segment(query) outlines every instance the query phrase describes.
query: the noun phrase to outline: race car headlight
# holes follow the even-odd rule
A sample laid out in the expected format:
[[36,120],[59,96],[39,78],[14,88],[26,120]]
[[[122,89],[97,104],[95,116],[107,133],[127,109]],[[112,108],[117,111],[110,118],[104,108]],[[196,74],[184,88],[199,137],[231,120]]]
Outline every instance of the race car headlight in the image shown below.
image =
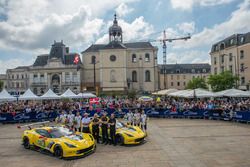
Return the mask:
[[76,146],[65,142],[63,143],[68,146],[70,148],[76,148]]
[[126,133],[125,134],[130,137],[135,137],[133,135]]

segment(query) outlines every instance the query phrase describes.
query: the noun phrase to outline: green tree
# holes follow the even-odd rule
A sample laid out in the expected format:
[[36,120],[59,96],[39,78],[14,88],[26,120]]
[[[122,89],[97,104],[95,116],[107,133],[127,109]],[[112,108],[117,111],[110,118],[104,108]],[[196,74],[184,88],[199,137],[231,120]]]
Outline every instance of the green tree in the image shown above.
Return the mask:
[[214,75],[210,75],[208,79],[208,84],[210,84],[213,91],[215,91],[215,92],[224,90],[233,88],[234,86],[235,88],[237,83],[238,77],[233,75],[230,71],[226,71],[224,72],[223,72],[219,74]]
[[208,89],[206,82],[204,78],[194,78],[188,82],[186,88],[187,89],[196,89],[197,88]]
[[2,91],[4,84],[4,83],[1,79],[0,81],[0,91]]

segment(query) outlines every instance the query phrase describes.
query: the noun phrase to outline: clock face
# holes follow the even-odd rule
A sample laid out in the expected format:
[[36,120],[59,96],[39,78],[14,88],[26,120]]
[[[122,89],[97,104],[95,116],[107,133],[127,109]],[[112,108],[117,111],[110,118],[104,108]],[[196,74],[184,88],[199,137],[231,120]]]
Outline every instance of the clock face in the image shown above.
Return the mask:
[[115,55],[111,55],[110,57],[110,61],[114,62],[115,60],[116,62],[116,56]]

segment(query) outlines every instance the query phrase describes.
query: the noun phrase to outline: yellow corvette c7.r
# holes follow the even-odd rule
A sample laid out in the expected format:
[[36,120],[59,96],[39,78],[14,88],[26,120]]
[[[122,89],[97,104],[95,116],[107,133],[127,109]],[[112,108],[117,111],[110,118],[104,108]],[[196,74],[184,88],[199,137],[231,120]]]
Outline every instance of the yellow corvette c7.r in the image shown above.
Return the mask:
[[55,156],[59,158],[64,158],[81,157],[87,155],[95,151],[96,146],[95,141],[92,135],[91,134],[83,133],[75,133],[66,128],[62,127],[43,127],[39,128],[35,128],[23,131],[22,140],[24,148],[29,149],[29,148],[33,148],[52,153]]
[[117,142],[121,144],[127,145],[131,145],[143,143],[145,141],[146,133],[142,131],[142,129],[137,126],[125,125],[124,123],[117,121],[116,126],[116,134]]

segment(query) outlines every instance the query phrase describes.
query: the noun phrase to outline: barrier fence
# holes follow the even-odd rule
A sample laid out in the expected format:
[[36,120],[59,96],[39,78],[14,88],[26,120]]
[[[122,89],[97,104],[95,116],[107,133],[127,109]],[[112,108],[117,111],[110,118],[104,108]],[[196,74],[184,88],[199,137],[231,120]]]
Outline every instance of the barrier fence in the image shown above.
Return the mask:
[[[189,118],[210,119],[229,120],[243,122],[250,122],[250,111],[238,111],[232,113],[234,114],[230,114],[229,111],[223,112],[223,110],[206,110],[194,109],[181,111],[177,110],[176,112],[172,112],[171,110],[165,109],[160,109],[146,108],[148,109],[144,109],[145,113],[150,117],[174,118]],[[26,113],[27,112],[22,112],[14,114],[10,113],[1,113],[0,116],[0,123],[5,123],[26,122],[32,122],[38,121],[53,120],[60,114],[59,110],[57,111],[45,112],[41,111],[39,112],[33,111]],[[100,115],[102,111],[106,111],[109,116],[112,112],[113,113],[118,117],[120,118],[124,116],[128,111],[129,110],[125,108],[121,110],[123,111],[118,111],[114,109],[94,110],[81,110],[81,115],[85,112],[89,113],[90,116],[92,116],[96,113]],[[77,113],[73,110],[73,114]]]

